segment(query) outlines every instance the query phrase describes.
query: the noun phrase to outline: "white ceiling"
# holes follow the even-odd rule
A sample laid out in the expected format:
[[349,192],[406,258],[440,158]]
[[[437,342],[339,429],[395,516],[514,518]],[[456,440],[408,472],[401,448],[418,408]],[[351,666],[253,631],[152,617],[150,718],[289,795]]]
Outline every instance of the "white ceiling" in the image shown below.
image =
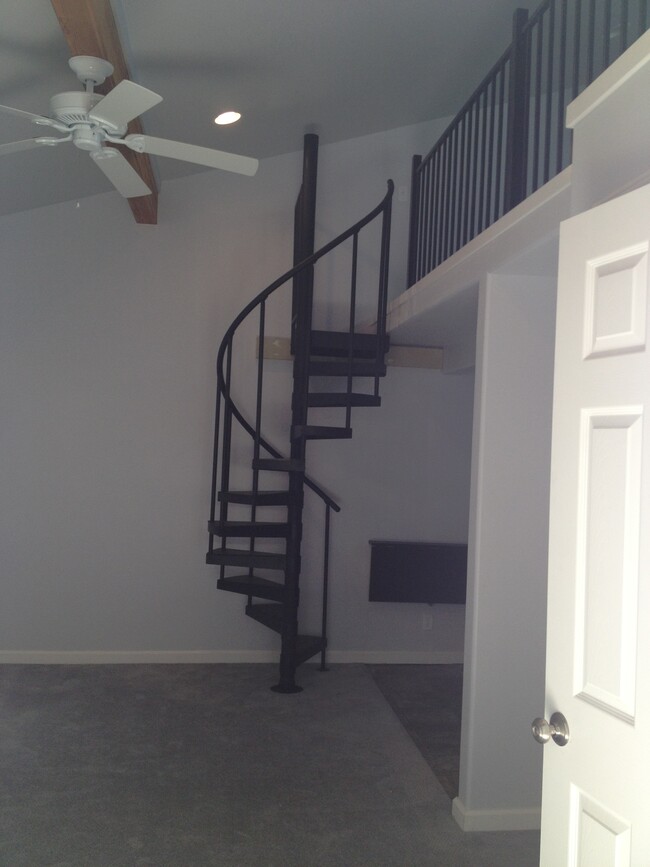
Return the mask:
[[[164,96],[164,101],[142,117],[145,133],[262,158],[301,149],[304,132],[318,132],[322,144],[454,114],[509,43],[513,9],[536,5],[518,0],[182,0],[112,0],[132,79]],[[50,95],[81,86],[67,66],[69,52],[49,0],[24,0],[4,5],[0,35],[0,103],[47,115]],[[78,198],[112,189],[87,155],[70,145],[2,156],[0,160],[0,214]],[[43,134],[29,123],[0,114],[0,144]],[[176,161],[159,159],[157,169],[162,180],[188,174],[198,169]],[[213,116],[227,108],[237,108],[244,117],[233,127],[216,127]]]

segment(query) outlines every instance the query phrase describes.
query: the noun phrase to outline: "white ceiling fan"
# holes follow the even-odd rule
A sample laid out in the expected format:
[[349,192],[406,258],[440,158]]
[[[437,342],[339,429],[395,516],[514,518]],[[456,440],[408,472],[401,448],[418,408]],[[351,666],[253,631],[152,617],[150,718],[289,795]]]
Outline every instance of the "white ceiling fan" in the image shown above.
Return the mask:
[[55,146],[71,140],[77,147],[88,152],[95,163],[122,196],[128,198],[149,195],[151,190],[129,163],[118,148],[106,145],[123,145],[136,152],[166,157],[251,176],[257,172],[258,161],[252,158],[228,153],[222,151],[140,134],[126,134],[128,122],[162,101],[162,97],[150,90],[125,79],[105,96],[94,93],[94,87],[102,83],[113,71],[113,65],[102,59],[86,56],[77,56],[69,59],[69,65],[85,86],[85,90],[60,93],[50,99],[50,117],[35,114],[6,106],[0,105],[0,111],[23,118],[39,125],[51,127],[63,136],[42,136],[0,145],[0,156],[43,146]]

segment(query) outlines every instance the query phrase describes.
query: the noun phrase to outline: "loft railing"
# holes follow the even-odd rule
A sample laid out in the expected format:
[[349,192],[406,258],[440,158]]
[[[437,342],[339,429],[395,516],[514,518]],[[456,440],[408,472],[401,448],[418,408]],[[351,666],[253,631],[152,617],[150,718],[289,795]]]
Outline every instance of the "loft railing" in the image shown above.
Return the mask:
[[415,283],[566,167],[571,161],[571,137],[564,124],[566,106],[648,29],[648,0],[544,0],[531,16],[522,8],[514,13],[512,43],[458,113],[428,155],[413,157],[408,265],[408,286]]

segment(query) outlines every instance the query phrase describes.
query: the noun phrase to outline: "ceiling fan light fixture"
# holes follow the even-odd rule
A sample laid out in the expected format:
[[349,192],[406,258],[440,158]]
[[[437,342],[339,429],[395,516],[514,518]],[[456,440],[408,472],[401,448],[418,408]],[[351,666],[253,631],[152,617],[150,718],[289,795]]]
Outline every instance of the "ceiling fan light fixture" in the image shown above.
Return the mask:
[[218,115],[214,120],[215,124],[222,125],[228,125],[237,122],[241,118],[241,114],[239,112],[230,110],[232,111],[226,111]]

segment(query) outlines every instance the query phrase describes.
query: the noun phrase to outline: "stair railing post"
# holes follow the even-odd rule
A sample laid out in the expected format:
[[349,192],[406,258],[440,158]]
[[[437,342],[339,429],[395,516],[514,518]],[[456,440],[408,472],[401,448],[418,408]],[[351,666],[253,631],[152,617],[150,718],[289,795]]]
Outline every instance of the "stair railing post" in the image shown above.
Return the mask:
[[527,173],[528,131],[528,99],[529,73],[529,35],[526,29],[529,14],[526,9],[518,8],[513,15],[513,33],[508,93],[508,113],[506,139],[504,203],[506,213],[526,198]]
[[296,435],[298,428],[306,424],[308,407],[307,402],[309,378],[308,365],[311,337],[312,297],[311,293],[312,283],[310,279],[302,283],[296,300],[295,319],[295,346],[294,353],[290,459],[303,466],[303,470],[289,472],[288,533],[286,547],[286,561],[283,620],[281,637],[280,680],[275,690],[286,693],[300,691],[294,680],[297,666],[298,606],[299,602],[299,579],[301,568],[302,517],[304,498],[304,487],[305,439],[301,434]]
[[[306,424],[308,411],[309,363],[312,321],[314,269],[312,264],[301,270],[294,279],[292,319],[293,383],[291,425],[291,459],[303,466],[303,471],[293,471],[289,474],[288,533],[286,547],[285,591],[280,668],[280,682],[274,689],[281,692],[295,692],[300,689],[295,683],[295,672],[297,665],[299,582],[301,563],[302,519],[304,496],[305,438],[295,433]],[[297,216],[299,223],[294,229],[298,246],[294,251],[294,265],[313,254],[315,239],[315,220],[318,147],[318,135],[306,133],[304,140],[303,179]]]
[[[293,261],[294,267],[315,252],[315,225],[318,155],[318,136],[310,133],[304,136],[302,182],[294,214],[294,240]],[[310,291],[310,281],[313,288],[313,267],[293,277],[292,310],[291,349],[295,355],[295,335],[297,327],[297,298],[305,291]]]

